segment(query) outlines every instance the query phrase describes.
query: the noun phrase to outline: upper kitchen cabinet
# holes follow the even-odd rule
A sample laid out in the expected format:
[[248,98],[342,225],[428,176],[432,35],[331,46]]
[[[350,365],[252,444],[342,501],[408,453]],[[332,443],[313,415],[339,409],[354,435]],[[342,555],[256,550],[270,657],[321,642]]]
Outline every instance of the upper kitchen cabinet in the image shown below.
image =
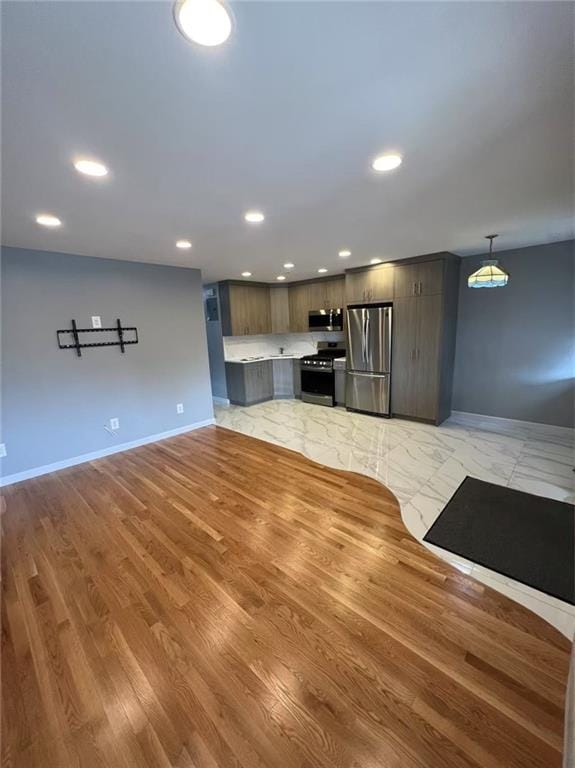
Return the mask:
[[272,332],[270,289],[268,285],[226,281],[219,284],[222,326],[223,336],[234,336],[267,334]]
[[311,299],[310,294],[310,283],[297,283],[299,284],[290,285],[288,289],[289,317],[289,326],[291,332],[299,333],[308,331],[310,304]]
[[345,302],[344,295],[345,281],[343,276],[292,284],[288,288],[290,328],[291,332],[307,332],[309,328],[309,311],[338,308],[344,307]]
[[289,305],[288,286],[275,286],[270,288],[271,316],[271,320],[272,334],[289,333],[290,329],[290,318]]
[[347,304],[392,301],[394,296],[394,279],[395,267],[391,264],[383,264],[356,271],[347,272],[345,278],[345,298]]
[[345,278],[343,276],[332,279],[327,279],[310,283],[310,301],[312,305],[309,309],[314,310],[342,308],[344,306]]
[[443,292],[444,259],[439,258],[433,260],[417,262],[418,263],[396,265],[394,272],[394,298],[400,298],[412,296],[435,295]]

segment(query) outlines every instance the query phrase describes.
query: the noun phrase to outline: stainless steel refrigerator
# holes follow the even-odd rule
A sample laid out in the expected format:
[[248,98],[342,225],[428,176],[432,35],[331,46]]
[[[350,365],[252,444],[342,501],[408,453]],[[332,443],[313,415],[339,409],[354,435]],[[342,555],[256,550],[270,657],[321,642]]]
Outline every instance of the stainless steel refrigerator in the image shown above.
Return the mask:
[[391,343],[392,337],[392,306],[382,304],[350,307],[347,311],[346,402],[347,409],[388,416],[390,412]]

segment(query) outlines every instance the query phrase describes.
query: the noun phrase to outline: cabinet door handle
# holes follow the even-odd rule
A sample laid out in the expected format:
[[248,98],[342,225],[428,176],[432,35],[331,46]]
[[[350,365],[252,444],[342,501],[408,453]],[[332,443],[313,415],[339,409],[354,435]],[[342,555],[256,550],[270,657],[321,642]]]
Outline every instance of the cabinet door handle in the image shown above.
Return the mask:
[[417,282],[414,282],[413,285],[413,295],[417,295]]
[[420,356],[420,350],[418,347],[416,355],[416,359],[419,360]]
[[422,290],[423,284],[420,280],[419,285],[419,295],[422,295]]

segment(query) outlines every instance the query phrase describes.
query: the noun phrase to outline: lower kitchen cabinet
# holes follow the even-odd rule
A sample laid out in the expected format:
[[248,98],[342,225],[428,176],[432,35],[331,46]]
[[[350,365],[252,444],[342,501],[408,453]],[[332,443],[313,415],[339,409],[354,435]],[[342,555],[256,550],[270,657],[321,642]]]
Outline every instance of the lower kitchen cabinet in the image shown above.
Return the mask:
[[274,395],[273,364],[271,360],[240,363],[226,362],[226,374],[228,397],[232,404],[243,405],[249,405],[273,399]]
[[294,398],[301,399],[301,367],[300,360],[293,360],[293,388]]
[[337,368],[334,370],[335,386],[335,401],[337,405],[345,406],[346,402],[346,370],[343,368]]
[[272,361],[273,371],[273,393],[274,399],[292,399],[294,395],[293,367],[297,362],[299,370],[299,360],[287,359],[275,359]]

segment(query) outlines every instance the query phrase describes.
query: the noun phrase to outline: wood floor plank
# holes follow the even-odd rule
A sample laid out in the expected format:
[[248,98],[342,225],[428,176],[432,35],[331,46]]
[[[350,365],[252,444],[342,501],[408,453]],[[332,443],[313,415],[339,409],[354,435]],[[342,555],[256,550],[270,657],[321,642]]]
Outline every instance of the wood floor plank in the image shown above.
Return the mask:
[[406,533],[394,495],[373,479],[323,467],[296,453],[216,426],[7,487],[3,498],[2,713],[2,767],[55,768],[80,765],[123,768],[560,768],[564,698],[570,647],[566,639],[537,616],[436,558]]

